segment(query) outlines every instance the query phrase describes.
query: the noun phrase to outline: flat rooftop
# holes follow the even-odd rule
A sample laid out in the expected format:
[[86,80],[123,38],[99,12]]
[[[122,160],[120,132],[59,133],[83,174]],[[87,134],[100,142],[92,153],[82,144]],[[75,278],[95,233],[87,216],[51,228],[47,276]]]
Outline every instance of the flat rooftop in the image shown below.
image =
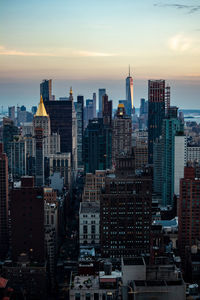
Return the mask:
[[84,202],[80,203],[80,213],[100,213],[100,203],[94,202]]
[[124,265],[145,265],[144,259],[141,257],[134,257],[130,258],[123,258]]

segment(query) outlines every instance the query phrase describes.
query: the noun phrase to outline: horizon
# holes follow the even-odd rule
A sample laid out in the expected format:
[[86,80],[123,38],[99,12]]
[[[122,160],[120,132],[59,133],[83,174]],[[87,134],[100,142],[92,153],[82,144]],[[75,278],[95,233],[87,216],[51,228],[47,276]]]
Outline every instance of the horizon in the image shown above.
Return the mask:
[[53,79],[54,85],[53,92],[57,98],[67,94],[70,86],[74,88],[74,95],[83,94],[86,100],[92,92],[97,92],[98,88],[105,87],[115,106],[117,105],[117,100],[125,97],[125,79],[128,73],[128,66],[131,65],[131,74],[134,81],[135,105],[139,106],[139,99],[147,96],[147,79],[164,79],[171,85],[172,99],[172,104],[184,108],[188,108],[188,102],[191,108],[198,108],[200,97],[200,23],[199,18],[200,10],[197,0],[188,1],[184,0],[176,4],[172,0],[159,2],[151,0],[138,1],[125,0],[122,4],[120,0],[115,0],[96,2],[94,6],[92,0],[80,1],[60,0],[59,5],[52,0],[21,1],[19,2],[12,1],[12,5],[5,1],[1,4],[0,19],[1,28],[3,28],[0,40],[0,104],[5,103],[9,105],[25,104],[30,105],[37,105],[39,98],[39,84],[43,78]]

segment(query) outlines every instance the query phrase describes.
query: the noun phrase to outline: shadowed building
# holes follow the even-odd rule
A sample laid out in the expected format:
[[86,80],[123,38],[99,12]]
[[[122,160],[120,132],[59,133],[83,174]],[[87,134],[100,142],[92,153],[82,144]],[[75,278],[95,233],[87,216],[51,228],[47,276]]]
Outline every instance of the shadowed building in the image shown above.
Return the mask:
[[2,143],[0,143],[0,259],[4,259],[6,256],[8,249],[9,244],[8,229],[8,160],[6,155],[4,152]]

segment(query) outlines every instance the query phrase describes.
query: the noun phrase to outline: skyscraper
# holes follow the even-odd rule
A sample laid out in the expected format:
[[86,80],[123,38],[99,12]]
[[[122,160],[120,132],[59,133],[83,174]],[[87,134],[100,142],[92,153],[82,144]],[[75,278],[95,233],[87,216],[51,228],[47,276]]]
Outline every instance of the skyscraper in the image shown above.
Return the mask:
[[77,124],[77,155],[78,167],[84,166],[83,165],[83,132],[84,126],[83,117],[84,101],[84,97],[82,96],[77,96],[76,108]]
[[9,244],[8,229],[8,160],[6,155],[4,152],[2,143],[0,143],[0,259],[5,259],[8,249]]
[[102,98],[105,93],[106,95],[106,89],[99,89],[99,112],[98,116],[101,117],[102,117]]
[[97,170],[105,170],[111,168],[112,164],[112,133],[111,126],[103,124],[103,118],[96,119],[90,120],[84,134],[84,151],[85,173],[93,173]]
[[118,107],[115,117],[113,120],[112,125],[113,130],[112,139],[112,161],[115,166],[116,157],[122,153],[126,154],[130,154],[131,153],[132,141],[132,124],[131,117],[126,115],[125,111],[124,104],[119,104]]
[[73,168],[76,169],[77,159],[76,154],[77,156],[77,140],[76,142],[77,129],[76,114],[73,100],[72,89],[70,89],[70,96],[68,100],[52,101],[48,101],[44,103],[45,105],[46,110],[49,115],[51,123],[51,133],[58,132],[60,135],[60,148],[61,152],[67,153],[70,152],[72,156]]
[[52,81],[51,79],[49,80],[44,79],[42,83],[40,85],[40,94],[42,97],[44,101],[44,102],[52,100]]
[[20,188],[13,188],[11,191],[11,235],[12,253],[12,257],[15,262],[17,261],[21,253],[26,253],[31,261],[44,262],[45,256],[44,215],[44,207],[43,190],[42,188],[34,187],[34,178],[26,176],[27,177],[22,177],[22,183]]
[[[177,107],[170,107],[168,110],[168,115],[167,117],[163,119],[162,132],[162,204],[165,206],[169,205],[173,205],[174,188],[175,172],[175,136],[178,135],[183,135],[183,126],[181,122],[177,117]],[[182,161],[181,164],[183,163]]]
[[162,132],[162,120],[164,119],[165,115],[165,80],[149,80],[148,83],[148,160],[149,164],[153,164],[153,143],[157,140],[155,139],[159,138]]
[[180,181],[180,187],[179,210],[179,214],[178,212],[179,220],[179,233],[178,240],[180,253],[184,263],[186,259],[186,247],[189,247],[189,252],[193,245],[197,246],[200,240],[200,180],[199,176],[196,171],[198,170],[193,167],[185,167],[184,172],[184,177]]
[[33,123],[33,127],[35,131],[35,128],[42,128],[43,130],[43,150],[44,156],[48,156],[48,155],[50,152],[50,137],[51,131],[50,124],[50,120],[49,116],[46,111],[43,101],[42,94],[40,97],[40,102],[36,113],[34,116]]
[[96,93],[93,93],[93,118],[96,118]]
[[130,75],[130,66],[129,68],[129,74],[127,78],[126,79],[126,93],[127,109],[127,115],[131,115],[133,111],[134,107],[133,102],[133,79]]
[[44,153],[43,146],[44,132],[43,128],[39,127],[36,127],[35,130],[35,172],[36,186],[38,186],[39,187],[44,185]]
[[112,123],[112,100],[109,101],[108,99],[108,95],[106,94],[104,94],[102,98],[102,116],[104,120],[104,124],[111,125]]
[[100,197],[100,208],[101,248],[103,257],[129,257],[146,253],[150,253],[150,244],[151,216],[151,204],[152,200],[151,179],[145,172],[145,176],[134,176],[134,160],[132,155],[128,155],[117,158],[116,170],[115,177],[107,177],[105,180],[105,186]]

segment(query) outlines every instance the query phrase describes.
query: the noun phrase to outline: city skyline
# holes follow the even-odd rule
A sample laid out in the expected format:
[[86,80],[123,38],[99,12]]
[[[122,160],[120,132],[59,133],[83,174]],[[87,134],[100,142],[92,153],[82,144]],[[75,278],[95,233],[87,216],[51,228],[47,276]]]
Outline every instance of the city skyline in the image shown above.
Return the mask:
[[2,32],[0,42],[0,64],[1,68],[0,77],[1,103],[11,105],[21,104],[26,100],[28,106],[34,105],[36,100],[39,101],[39,93],[38,84],[45,78],[52,78],[55,83],[53,91],[57,98],[67,94],[69,88],[72,84],[75,97],[79,94],[83,94],[85,98],[90,98],[92,93],[100,88],[107,88],[109,97],[114,100],[114,106],[117,107],[117,100],[125,98],[125,92],[124,81],[128,73],[128,65],[131,64],[131,75],[134,81],[134,96],[136,107],[139,107],[139,99],[147,96],[147,79],[163,79],[168,80],[172,88],[172,103],[182,108],[198,108],[200,89],[199,81],[200,77],[200,35],[199,8],[198,1],[183,1],[175,3],[171,1],[163,2],[151,1],[134,1],[126,0],[124,4],[120,1],[98,2],[94,6],[90,0],[82,2],[78,0],[74,2],[61,0],[58,5],[51,1],[31,1],[27,2],[22,0],[16,4],[13,0],[11,5],[5,2],[1,4],[0,21]]

